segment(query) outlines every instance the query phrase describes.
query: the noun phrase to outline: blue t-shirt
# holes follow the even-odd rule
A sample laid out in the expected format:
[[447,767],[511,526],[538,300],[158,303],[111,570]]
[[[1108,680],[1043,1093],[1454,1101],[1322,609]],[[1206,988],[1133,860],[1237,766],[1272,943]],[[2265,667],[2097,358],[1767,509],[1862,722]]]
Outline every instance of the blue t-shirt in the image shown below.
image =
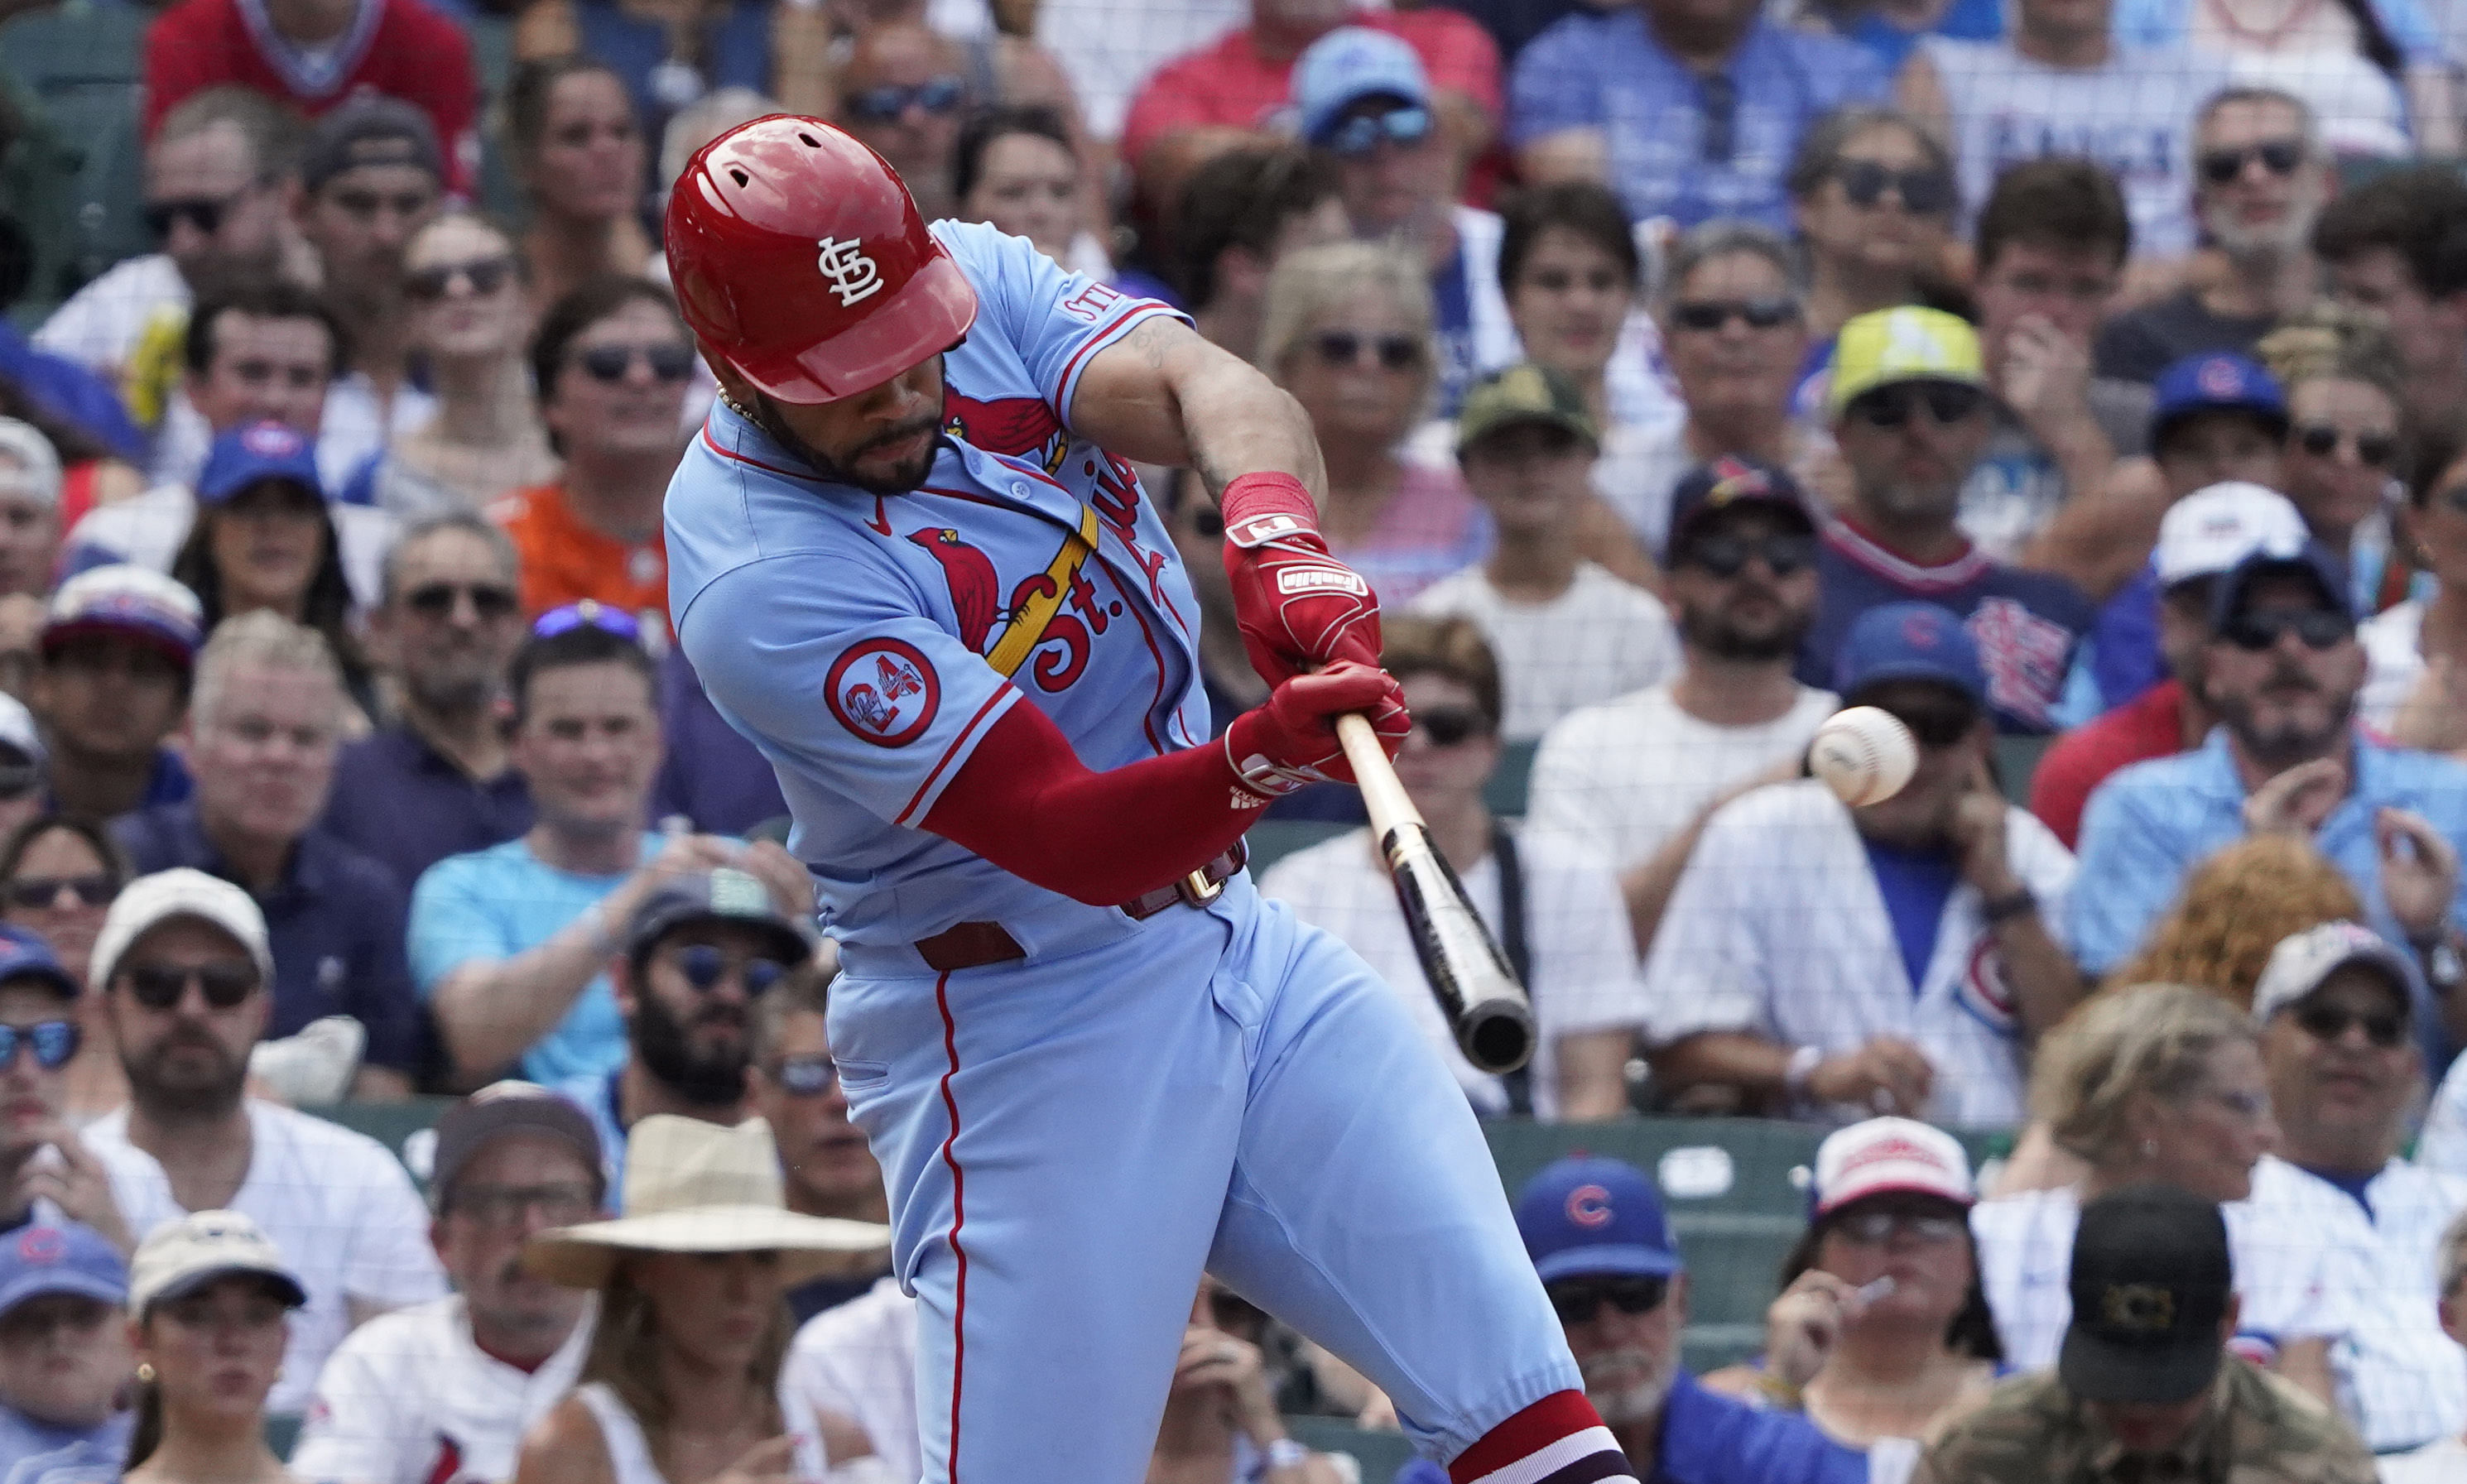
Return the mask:
[[[1629,1459],[1646,1484],[1867,1484],[1867,1456],[1831,1440],[1800,1413],[1761,1410],[1740,1401],[1703,1389],[1685,1370],[1678,1372],[1664,1408],[1658,1457]],[[1446,1484],[1448,1475],[1443,1466],[1418,1459],[1397,1473],[1393,1484]]]
[[1862,837],[1912,986],[1922,984],[1934,954],[1938,929],[1946,904],[1959,880],[1959,865],[1950,851],[1940,847],[1911,849]]
[[0,1484],[114,1484],[121,1478],[134,1415],[124,1411],[90,1428],[63,1428],[36,1421],[11,1407],[0,1405]]
[[[520,837],[488,849],[449,857],[423,873],[413,893],[407,938],[411,969],[420,999],[430,1000],[441,979],[464,963],[509,958],[545,942],[622,884],[630,871],[604,876],[577,875],[544,864]],[[624,1027],[605,974],[593,978],[557,1025],[520,1058],[523,1077],[552,1087],[577,1077],[611,1072],[624,1061],[627,1049]],[[661,835],[644,832],[639,861],[647,865],[665,845]]]
[[2002,0],[1957,0],[1935,25],[1920,33],[1902,29],[1873,10],[1867,12],[1845,33],[1847,38],[1877,56],[1889,76],[1897,76],[1922,34],[1935,34],[1968,40],[1996,40],[2005,34]]

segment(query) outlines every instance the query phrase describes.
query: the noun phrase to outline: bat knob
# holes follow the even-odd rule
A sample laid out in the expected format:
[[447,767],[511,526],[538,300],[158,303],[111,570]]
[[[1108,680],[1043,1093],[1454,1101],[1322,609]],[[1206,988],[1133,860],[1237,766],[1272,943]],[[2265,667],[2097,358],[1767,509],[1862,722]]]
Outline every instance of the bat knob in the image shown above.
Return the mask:
[[1497,1076],[1523,1068],[1530,1060],[1537,1037],[1530,1010],[1526,1004],[1507,999],[1491,1000],[1467,1011],[1459,1027],[1459,1045],[1468,1061],[1481,1071]]

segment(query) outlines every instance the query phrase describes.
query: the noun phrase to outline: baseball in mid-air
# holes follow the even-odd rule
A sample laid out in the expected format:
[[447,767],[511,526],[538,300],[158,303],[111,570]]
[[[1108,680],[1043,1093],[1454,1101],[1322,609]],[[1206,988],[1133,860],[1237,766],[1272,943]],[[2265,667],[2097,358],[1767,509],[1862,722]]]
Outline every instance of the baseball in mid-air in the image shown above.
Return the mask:
[[1809,747],[1809,767],[1847,806],[1858,807],[1881,802],[1895,796],[1911,779],[1917,762],[1917,749],[1911,731],[1899,718],[1878,708],[1861,706],[1841,710],[1821,724]]

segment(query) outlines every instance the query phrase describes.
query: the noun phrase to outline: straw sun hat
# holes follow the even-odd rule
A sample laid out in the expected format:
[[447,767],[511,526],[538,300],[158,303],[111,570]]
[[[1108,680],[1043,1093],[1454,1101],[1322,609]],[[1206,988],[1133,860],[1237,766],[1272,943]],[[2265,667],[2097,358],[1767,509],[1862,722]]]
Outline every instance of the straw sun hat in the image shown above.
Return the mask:
[[758,1116],[731,1128],[676,1115],[653,1114],[632,1127],[623,1178],[622,1218],[542,1231],[527,1244],[523,1262],[530,1272],[570,1288],[601,1287],[622,1255],[629,1252],[722,1253],[777,1250],[785,1283],[792,1285],[826,1275],[855,1275],[876,1270],[892,1234],[884,1225],[791,1213],[785,1208],[782,1179],[769,1125]]

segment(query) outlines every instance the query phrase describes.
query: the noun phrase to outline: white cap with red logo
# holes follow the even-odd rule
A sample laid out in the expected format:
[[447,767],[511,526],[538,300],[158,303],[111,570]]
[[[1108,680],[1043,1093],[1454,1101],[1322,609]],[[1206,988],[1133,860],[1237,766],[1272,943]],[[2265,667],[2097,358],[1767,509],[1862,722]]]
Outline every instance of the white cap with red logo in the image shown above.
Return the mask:
[[1816,1217],[1826,1216],[1853,1202],[1885,1193],[1914,1193],[1938,1197],[1967,1207],[1975,1199],[1969,1162],[1958,1139],[1925,1123],[1899,1117],[1877,1117],[1835,1132],[1822,1142],[1817,1153],[1814,1189]]

